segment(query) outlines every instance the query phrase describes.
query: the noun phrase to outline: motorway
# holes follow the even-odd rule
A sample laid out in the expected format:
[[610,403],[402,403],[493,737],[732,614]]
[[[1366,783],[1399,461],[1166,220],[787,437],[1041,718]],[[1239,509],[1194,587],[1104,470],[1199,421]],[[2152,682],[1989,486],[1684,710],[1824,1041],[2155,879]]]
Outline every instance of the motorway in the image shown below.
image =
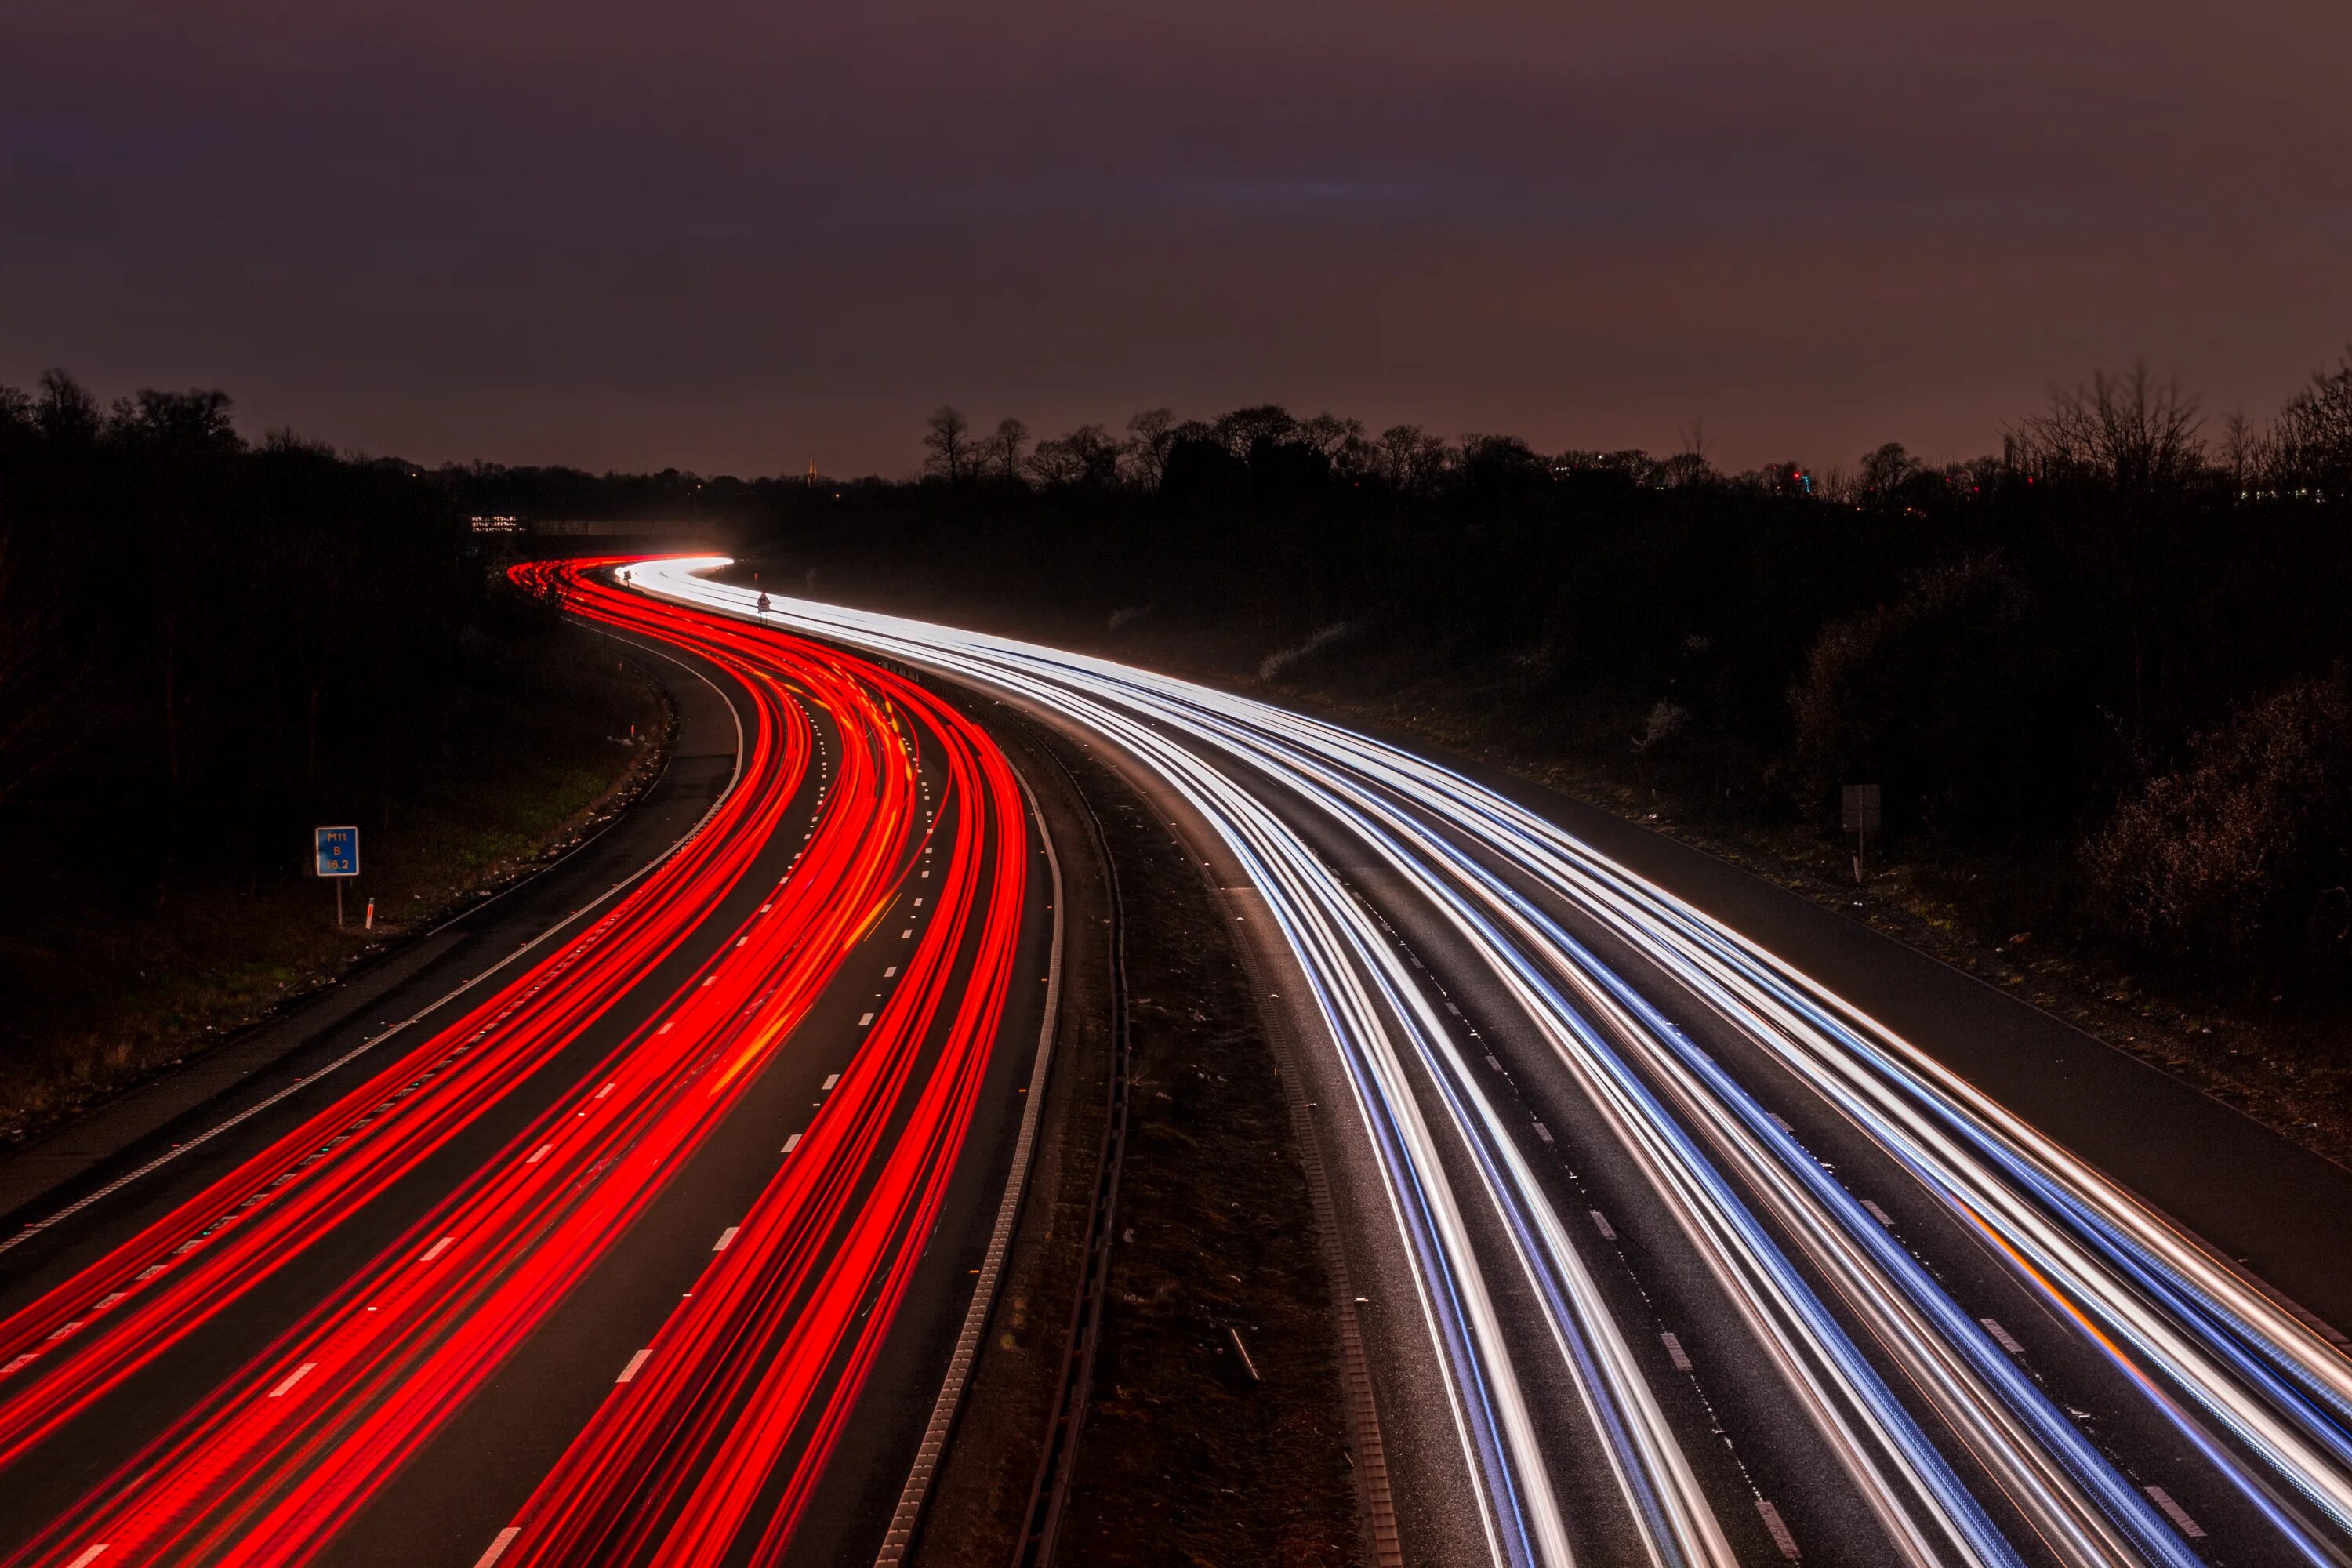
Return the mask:
[[111,1568],[120,1563],[752,1563],[871,1562],[895,1513],[988,1264],[1044,1045],[1058,932],[1050,852],[1003,752],[968,716],[913,682],[836,649],[618,592],[582,563],[525,569],[667,683],[681,711],[672,770],[648,800],[552,871],[404,949],[257,1039],[225,1049],[0,1169],[0,1563]]
[[[778,599],[769,623],[991,691],[1119,760],[1190,838],[1312,1048],[1304,1093],[1330,1161],[1406,1562],[1727,1565],[2352,1563],[2352,1367],[2321,1327],[2010,1106],[1803,969],[1490,786],[1352,731],[1117,663],[868,613]],[[751,591],[713,579],[714,560],[626,566],[631,585],[669,602],[757,620]]]

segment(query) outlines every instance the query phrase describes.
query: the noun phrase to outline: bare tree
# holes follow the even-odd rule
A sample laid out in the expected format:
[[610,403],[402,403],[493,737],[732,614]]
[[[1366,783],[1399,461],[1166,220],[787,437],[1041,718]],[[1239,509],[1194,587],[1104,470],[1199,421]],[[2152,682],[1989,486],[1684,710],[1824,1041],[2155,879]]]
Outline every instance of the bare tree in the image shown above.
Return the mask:
[[1061,437],[1040,441],[1030,460],[1030,470],[1043,485],[1108,488],[1118,481],[1119,461],[1128,450],[1127,443],[1115,440],[1100,424],[1080,426]]
[[1860,459],[1860,483],[1864,493],[1883,500],[1891,496],[1906,483],[1922,471],[1920,465],[1900,442],[1886,442]]
[[2221,442],[2221,464],[2230,475],[2233,489],[2242,494],[2262,487],[2278,466],[2281,444],[2272,433],[2247,417],[2242,412],[2234,412],[2224,419]]
[[1277,446],[1298,438],[1299,422],[1280,405],[1264,405],[1232,411],[1217,419],[1214,428],[1217,438],[1223,442],[1234,455],[1247,459],[1253,447],[1261,440]]
[[194,389],[178,394],[143,388],[131,399],[116,404],[114,423],[118,429],[133,435],[185,443],[239,443],[230,418],[231,398],[219,389]]
[[1685,449],[1653,465],[1648,483],[1661,489],[1691,489],[1707,485],[1714,478],[1714,473],[1703,452],[1695,446],[1687,446]]
[[1372,469],[1385,485],[1404,493],[1421,493],[1432,489],[1445,468],[1449,455],[1445,441],[1413,425],[1399,425],[1383,431],[1373,447]]
[[1177,438],[1177,428],[1171,410],[1155,407],[1137,414],[1129,420],[1126,426],[1132,439],[1129,447],[1138,479],[1147,489],[1157,489],[1164,480],[1168,456]]
[[40,381],[41,395],[34,406],[34,421],[43,435],[53,441],[78,443],[95,441],[103,421],[97,401],[75,379],[62,370],[53,369],[45,373]]
[[1361,420],[1351,418],[1343,419],[1325,411],[1305,421],[1298,426],[1299,438],[1337,465],[1351,441],[1360,441],[1365,434]]
[[2314,486],[2340,493],[2352,489],[2352,351],[2347,351],[2345,361],[2333,370],[2315,374],[2311,383],[2288,402],[2279,421],[2277,455],[2284,476],[2295,486]]
[[977,450],[971,438],[968,421],[961,412],[950,405],[941,405],[929,418],[923,443],[929,454],[924,463],[927,471],[960,486],[974,473]]
[[1373,450],[1360,419],[1338,417],[1327,411],[1299,424],[1298,438],[1324,458],[1335,476],[1350,479],[1373,471]]
[[1000,479],[1014,483],[1024,482],[1024,450],[1031,436],[1027,426],[1018,418],[1007,417],[1001,420],[992,434],[984,444],[982,459],[985,471]]
[[2142,363],[2120,377],[2096,373],[2089,385],[2053,392],[2048,411],[2023,418],[2011,432],[2029,468],[2043,474],[2099,479],[2126,489],[2143,490],[2177,486],[2193,478],[2203,467],[2205,448],[2200,434],[2204,422],[2197,400],[2172,380],[2158,384]]

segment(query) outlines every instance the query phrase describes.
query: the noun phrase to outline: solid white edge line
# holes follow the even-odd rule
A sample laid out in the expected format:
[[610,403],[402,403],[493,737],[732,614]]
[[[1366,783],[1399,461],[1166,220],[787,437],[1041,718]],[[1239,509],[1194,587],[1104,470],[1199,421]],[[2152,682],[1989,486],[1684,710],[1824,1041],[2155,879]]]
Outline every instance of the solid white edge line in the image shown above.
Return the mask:
[[[43,1219],[27,1224],[0,1241],[0,1254],[60,1223],[286,1100],[425,1018],[656,870],[698,837],[740,782],[744,750],[741,713],[717,683],[696,668],[629,634],[607,632],[683,668],[710,687],[728,708],[736,731],[735,765],[726,787],[694,825],[658,855],[568,916],[407,1018],[339,1056],[288,1087],[177,1145]],[[419,940],[429,938],[557,869],[618,825],[617,816],[612,826],[575,846],[559,860],[426,932]]]
[[980,1348],[979,1344],[998,1289],[1031,1170],[1048,1072],[1055,1043],[1064,939],[1062,871],[1055,847],[1029,781],[1017,767],[1013,770],[1026,797],[1048,860],[1053,895],[1047,988],[1036,1055],[1010,1169],[984,1260],[939,1395],[876,1562],[876,1568],[897,1568],[906,1558]]

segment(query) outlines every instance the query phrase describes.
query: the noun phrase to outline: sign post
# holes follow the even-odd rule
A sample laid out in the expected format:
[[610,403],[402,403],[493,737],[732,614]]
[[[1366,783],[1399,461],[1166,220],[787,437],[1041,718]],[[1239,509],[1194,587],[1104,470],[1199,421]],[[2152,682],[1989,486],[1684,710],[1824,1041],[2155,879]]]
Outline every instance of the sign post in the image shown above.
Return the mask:
[[336,879],[337,921],[339,929],[344,924],[341,879],[358,876],[360,868],[359,830],[355,826],[319,826],[314,829],[316,876]]
[[1845,784],[1842,789],[1842,813],[1843,831],[1856,836],[1856,845],[1853,863],[1857,886],[1864,880],[1864,858],[1868,832],[1880,830],[1882,826],[1881,787],[1878,784]]

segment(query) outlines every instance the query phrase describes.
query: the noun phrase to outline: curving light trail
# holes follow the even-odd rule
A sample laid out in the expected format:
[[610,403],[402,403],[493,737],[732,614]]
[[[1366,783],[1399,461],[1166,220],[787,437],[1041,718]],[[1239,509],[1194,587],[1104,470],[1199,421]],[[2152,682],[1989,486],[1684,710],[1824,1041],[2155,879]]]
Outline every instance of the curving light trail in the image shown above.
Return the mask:
[[[886,919],[907,927],[887,997],[865,1020],[845,1070],[697,1285],[505,1540],[509,1561],[708,1563],[779,1558],[904,1297],[958,1161],[999,1030],[1024,915],[1029,840],[1017,781],[984,731],[917,685],[836,650],[616,592],[575,563],[524,568],[590,619],[700,653],[751,692],[733,786],[673,853],[575,940],[0,1323],[0,1487],[9,1466],[181,1367],[183,1344],[317,1267],[489,1115],[520,1125],[260,1351],[199,1390],[179,1415],[8,1555],[10,1563],[292,1563],[309,1561],[486,1385],[721,1130],[846,963]],[[641,987],[656,992],[650,1013],[608,1049],[584,1047],[582,1033]],[[810,830],[780,878],[761,858],[804,811]],[[549,1081],[563,1085],[534,1115],[508,1109]],[[706,956],[680,965],[684,944],[717,935]]]
[[[2352,1368],[2331,1345],[2109,1181],[1879,1023],[1758,945],[1486,788],[1393,747],[1275,707],[1097,658],[837,606],[778,599],[769,622],[1006,692],[1115,742],[1167,782],[1215,828],[1273,909],[1338,1049],[1408,1255],[1493,1558],[1514,1564],[1567,1563],[1572,1530],[1555,1500],[1559,1425],[1525,1391],[1534,1341],[1514,1337],[1496,1307],[1498,1265],[1519,1274],[1609,1465],[1632,1537],[1652,1564],[1727,1564],[1737,1561],[1712,1499],[1574,1245],[1542,1171],[1382,922],[1293,821],[1298,805],[1400,884],[1471,953],[1661,1200],[1886,1538],[1877,1559],[1907,1563],[2198,1563],[2204,1532],[2021,1367],[2005,1331],[1979,1318],[1727,1068],[1668,1015],[1692,1005],[1727,1026],[1859,1131],[2096,1352],[2270,1533],[2261,1551],[2314,1563],[2352,1563]],[[656,596],[756,619],[753,592],[710,580],[713,559],[638,563],[621,576]],[[1638,962],[1607,962],[1578,930],[1597,933]]]

